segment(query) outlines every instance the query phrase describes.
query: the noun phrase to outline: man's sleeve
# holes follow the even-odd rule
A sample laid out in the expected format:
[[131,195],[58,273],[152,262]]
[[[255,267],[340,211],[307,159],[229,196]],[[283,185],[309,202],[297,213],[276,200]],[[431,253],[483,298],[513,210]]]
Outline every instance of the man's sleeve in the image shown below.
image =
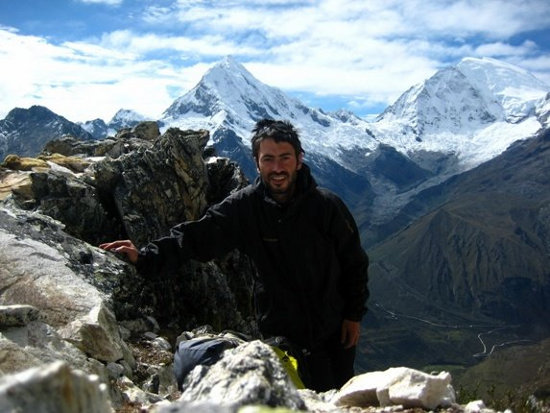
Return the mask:
[[334,197],[335,212],[333,218],[331,227],[336,245],[336,251],[342,271],[341,292],[345,299],[344,318],[353,321],[360,321],[367,311],[366,302],[369,296],[368,283],[368,270],[369,260],[367,254],[362,248],[358,230],[354,219],[346,206],[339,198]]
[[136,266],[139,272],[147,276],[151,276],[161,270],[173,270],[179,268],[186,260],[193,259],[203,262],[222,256],[240,246],[238,218],[235,204],[230,200],[226,200],[221,203],[210,207],[202,218],[196,221],[190,221],[179,224],[171,228],[169,235],[150,242],[144,247],[140,249]]

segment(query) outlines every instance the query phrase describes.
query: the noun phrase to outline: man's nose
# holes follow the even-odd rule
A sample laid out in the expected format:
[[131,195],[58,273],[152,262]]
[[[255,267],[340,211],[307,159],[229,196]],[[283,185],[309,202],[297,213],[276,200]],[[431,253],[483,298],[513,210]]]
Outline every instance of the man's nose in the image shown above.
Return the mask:
[[276,172],[280,172],[284,170],[283,163],[283,161],[279,159],[276,159],[274,163],[274,171]]

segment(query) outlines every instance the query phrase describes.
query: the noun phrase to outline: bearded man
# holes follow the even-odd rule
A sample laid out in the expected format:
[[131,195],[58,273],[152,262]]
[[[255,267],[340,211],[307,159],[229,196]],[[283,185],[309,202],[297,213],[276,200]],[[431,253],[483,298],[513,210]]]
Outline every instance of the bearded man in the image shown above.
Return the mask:
[[179,266],[189,259],[207,261],[224,255],[234,249],[239,249],[253,260],[257,269],[257,278],[254,284],[254,297],[258,325],[263,337],[284,336],[303,352],[307,373],[303,378],[305,386],[319,392],[340,387],[354,375],[354,359],[360,332],[360,322],[366,311],[368,271],[368,258],[361,246],[356,224],[351,214],[340,198],[328,190],[318,187],[304,159],[304,152],[297,132],[290,122],[265,119],[255,124],[251,141],[253,155],[259,175],[255,182],[208,209],[200,220],[181,223],[171,229],[169,236],[153,241],[139,251],[129,239],[99,245],[104,249],[126,254],[129,260],[137,265],[139,271],[148,272],[169,262]]

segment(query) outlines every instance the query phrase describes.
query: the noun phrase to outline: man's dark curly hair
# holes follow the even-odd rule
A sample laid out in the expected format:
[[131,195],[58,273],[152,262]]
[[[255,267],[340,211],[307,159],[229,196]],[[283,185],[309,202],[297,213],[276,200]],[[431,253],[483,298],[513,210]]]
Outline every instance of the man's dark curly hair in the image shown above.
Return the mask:
[[297,131],[291,123],[287,121],[274,120],[270,119],[263,119],[258,121],[252,131],[253,135],[251,139],[251,143],[253,156],[256,160],[257,158],[261,141],[267,138],[273,139],[276,143],[283,142],[287,142],[292,145],[296,153],[296,157],[299,157],[299,155],[305,153],[302,147]]

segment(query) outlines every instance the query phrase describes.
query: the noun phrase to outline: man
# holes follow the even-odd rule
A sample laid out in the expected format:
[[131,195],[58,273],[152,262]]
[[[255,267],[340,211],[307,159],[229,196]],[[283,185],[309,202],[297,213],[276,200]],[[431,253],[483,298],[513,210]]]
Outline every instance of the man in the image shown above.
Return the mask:
[[190,258],[207,261],[237,248],[253,259],[258,271],[254,294],[258,325],[264,337],[283,336],[305,351],[308,372],[306,386],[320,392],[340,387],[354,375],[353,366],[360,330],[360,322],[366,310],[368,257],[361,247],[357,227],[349,211],[336,195],[317,186],[303,158],[304,153],[297,133],[291,123],[264,119],[258,122],[253,130],[252,149],[259,175],[255,183],[231,195],[219,204],[210,207],[200,220],[180,224],[172,228],[170,236],[152,242],[140,251],[128,240],[102,244],[102,248],[126,254],[131,262],[135,263],[140,271],[150,271],[161,264],[179,265]]

